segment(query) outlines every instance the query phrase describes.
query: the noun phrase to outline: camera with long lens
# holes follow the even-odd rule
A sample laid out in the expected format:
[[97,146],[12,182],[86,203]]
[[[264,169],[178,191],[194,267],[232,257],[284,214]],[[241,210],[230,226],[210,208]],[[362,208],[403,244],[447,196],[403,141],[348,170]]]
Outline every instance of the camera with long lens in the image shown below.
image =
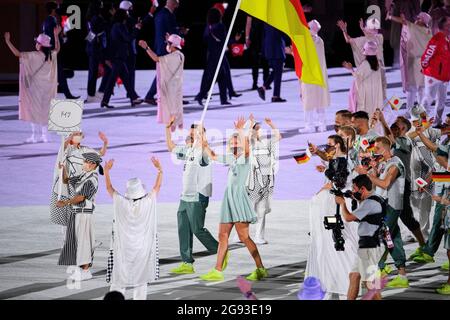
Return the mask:
[[[350,191],[343,192],[342,189],[344,189],[349,175],[349,172],[347,168],[347,158],[337,158],[330,161],[328,169],[325,172],[326,177],[333,183],[333,187],[330,191],[330,193],[339,196],[343,196],[348,198],[352,198],[352,192]],[[342,235],[342,231],[344,227],[343,221],[339,211],[339,205],[336,205],[336,214],[333,216],[324,216],[324,225],[326,230],[332,230],[332,237],[334,242],[334,246],[336,251],[345,251],[345,240]]]

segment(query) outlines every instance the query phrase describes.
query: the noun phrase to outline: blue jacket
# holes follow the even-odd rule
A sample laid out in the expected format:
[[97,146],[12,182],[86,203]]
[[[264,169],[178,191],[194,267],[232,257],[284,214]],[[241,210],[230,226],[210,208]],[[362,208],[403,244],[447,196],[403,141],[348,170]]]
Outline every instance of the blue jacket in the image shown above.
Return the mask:
[[114,23],[111,30],[111,36],[110,34],[111,42],[110,52],[113,59],[126,60],[130,53],[130,45],[132,41],[136,36],[135,34],[130,34],[127,27],[124,23]]
[[99,15],[95,15],[88,21],[87,26],[87,30],[97,35],[92,42],[86,41],[86,51],[88,55],[101,55],[107,46],[107,35],[106,31],[107,27],[107,23],[104,18]]
[[178,34],[179,31],[177,23],[175,14],[171,12],[166,8],[162,8],[156,15],[154,20],[155,26],[155,39],[154,43],[155,53],[160,56],[168,54],[166,50],[166,33],[173,34]]
[[285,51],[286,44],[283,33],[275,28],[265,23],[264,30],[263,53],[267,60],[274,59],[278,59],[285,60],[286,56]]
[[203,37],[205,42],[207,46],[207,60],[215,60],[217,64],[225,42],[226,36],[227,31],[225,25],[222,23],[216,23],[218,24],[208,25],[205,28]]
[[130,55],[131,53],[135,55],[137,54],[136,42],[137,32],[133,32],[135,31],[135,26],[137,22],[137,19],[131,16],[127,18],[126,25],[127,25],[128,31],[133,37],[132,41],[130,43]]

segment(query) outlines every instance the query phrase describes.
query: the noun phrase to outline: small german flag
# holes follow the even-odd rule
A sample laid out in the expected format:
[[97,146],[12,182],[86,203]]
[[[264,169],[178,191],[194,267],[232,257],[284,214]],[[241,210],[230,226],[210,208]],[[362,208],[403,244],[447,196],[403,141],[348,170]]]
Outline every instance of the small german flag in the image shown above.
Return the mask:
[[425,127],[428,125],[428,121],[426,117],[423,117],[421,120],[421,125]]
[[433,172],[432,175],[432,180],[435,182],[450,182],[450,172]]
[[375,145],[375,141],[371,141],[373,142],[370,142],[369,146],[368,146],[366,151],[369,152],[374,152]]
[[303,164],[309,161],[310,159],[310,158],[306,152],[304,153],[302,153],[298,155],[295,155],[293,156],[295,160],[297,163],[298,164]]

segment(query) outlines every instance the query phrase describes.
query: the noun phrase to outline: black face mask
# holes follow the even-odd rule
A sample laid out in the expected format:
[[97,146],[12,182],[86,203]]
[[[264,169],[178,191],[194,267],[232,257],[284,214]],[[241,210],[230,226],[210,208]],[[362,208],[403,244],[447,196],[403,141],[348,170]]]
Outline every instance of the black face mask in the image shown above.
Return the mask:
[[361,192],[357,191],[359,192],[353,192],[353,196],[356,200],[360,201],[362,200],[362,196]]

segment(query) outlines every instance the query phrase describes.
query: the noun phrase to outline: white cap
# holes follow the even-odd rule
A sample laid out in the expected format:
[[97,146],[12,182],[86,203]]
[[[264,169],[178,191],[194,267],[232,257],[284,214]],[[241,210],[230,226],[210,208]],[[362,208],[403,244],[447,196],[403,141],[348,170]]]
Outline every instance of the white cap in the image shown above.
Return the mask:
[[119,8],[127,11],[131,9],[130,8],[134,5],[129,1],[121,1],[119,7]]

